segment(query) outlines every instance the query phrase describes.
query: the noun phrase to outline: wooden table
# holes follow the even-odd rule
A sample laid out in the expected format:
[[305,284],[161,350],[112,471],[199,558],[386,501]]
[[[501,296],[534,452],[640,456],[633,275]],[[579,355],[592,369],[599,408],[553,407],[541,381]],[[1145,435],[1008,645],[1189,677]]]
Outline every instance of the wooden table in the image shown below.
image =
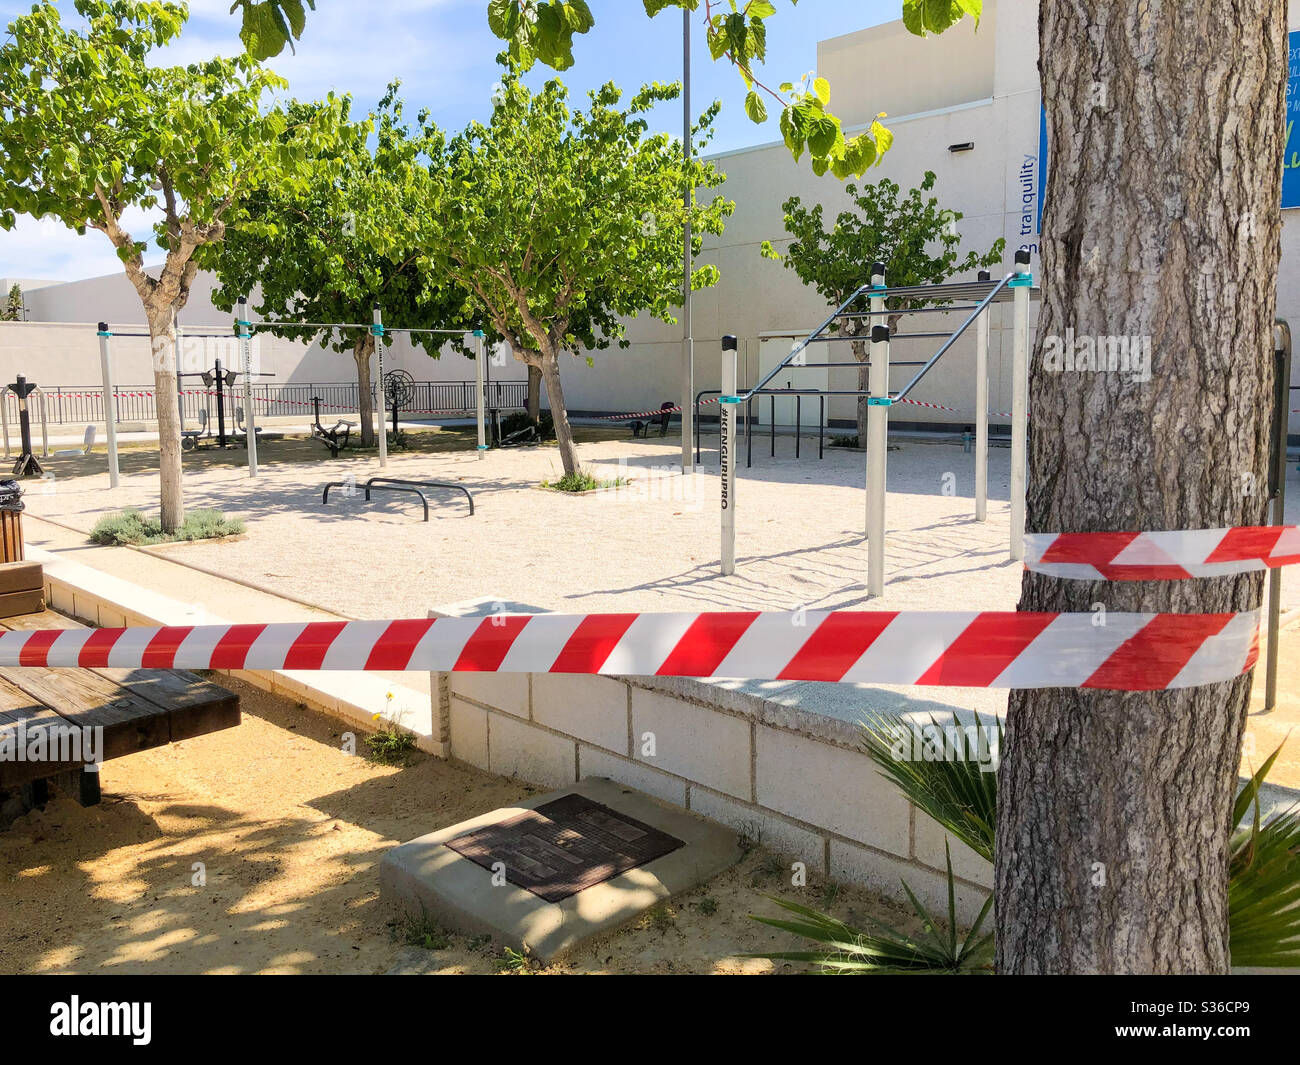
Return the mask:
[[[35,730],[48,726],[102,728],[101,762],[234,726],[240,722],[239,696],[190,672],[171,670],[0,667],[0,752],[6,741],[16,745],[21,734],[30,738]],[[49,780],[56,780],[85,806],[99,802],[99,766],[87,769],[85,761],[19,761],[0,757],[0,790],[21,789],[25,804],[38,805],[47,800]],[[51,611],[0,620],[0,627],[15,630],[78,628],[80,624]]]

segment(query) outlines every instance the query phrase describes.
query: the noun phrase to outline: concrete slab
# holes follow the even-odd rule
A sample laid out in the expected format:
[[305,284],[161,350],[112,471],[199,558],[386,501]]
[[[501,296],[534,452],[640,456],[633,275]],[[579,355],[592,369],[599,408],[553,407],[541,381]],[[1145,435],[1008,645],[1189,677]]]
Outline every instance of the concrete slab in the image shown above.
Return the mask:
[[[737,833],[607,779],[590,777],[577,784],[457,824],[393,848],[380,862],[381,895],[415,914],[426,914],[448,928],[472,934],[489,934],[512,949],[525,950],[544,963],[590,939],[621,926],[666,899],[710,879],[738,861],[742,854]],[[682,841],[684,846],[554,903],[524,888],[505,881],[474,861],[446,845],[453,839],[576,794]]]

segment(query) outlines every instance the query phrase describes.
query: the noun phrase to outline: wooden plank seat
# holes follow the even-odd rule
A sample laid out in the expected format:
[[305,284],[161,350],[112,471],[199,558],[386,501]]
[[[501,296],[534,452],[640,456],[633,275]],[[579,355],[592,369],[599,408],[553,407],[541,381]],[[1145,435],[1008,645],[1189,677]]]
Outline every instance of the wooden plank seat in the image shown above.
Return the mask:
[[[16,744],[20,733],[51,725],[102,728],[101,762],[234,726],[240,722],[239,696],[188,671],[169,670],[0,667],[0,750],[6,744],[6,733],[13,733],[9,743]],[[98,801],[98,770],[85,770],[86,760],[69,763],[0,759],[0,789],[25,788],[26,801],[36,804],[45,801],[46,784],[51,778],[71,787],[74,796],[87,805]],[[78,623],[50,611],[1,620],[0,626],[15,630],[78,628]]]

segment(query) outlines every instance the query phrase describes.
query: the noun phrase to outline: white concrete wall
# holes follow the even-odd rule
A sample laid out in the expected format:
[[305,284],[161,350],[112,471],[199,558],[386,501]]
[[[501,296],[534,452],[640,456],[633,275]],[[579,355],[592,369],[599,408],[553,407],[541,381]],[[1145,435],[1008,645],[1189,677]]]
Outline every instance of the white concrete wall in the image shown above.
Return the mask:
[[[854,729],[832,720],[792,725],[787,707],[768,718],[717,689],[695,681],[661,685],[650,679],[547,675],[454,673],[436,675],[432,687],[450,756],[485,770],[555,789],[591,776],[610,778],[728,825],[814,872],[904,900],[903,879],[930,908],[946,911],[945,832],[880,776],[873,762],[859,750]],[[972,922],[991,889],[992,865],[951,839],[960,920]]]

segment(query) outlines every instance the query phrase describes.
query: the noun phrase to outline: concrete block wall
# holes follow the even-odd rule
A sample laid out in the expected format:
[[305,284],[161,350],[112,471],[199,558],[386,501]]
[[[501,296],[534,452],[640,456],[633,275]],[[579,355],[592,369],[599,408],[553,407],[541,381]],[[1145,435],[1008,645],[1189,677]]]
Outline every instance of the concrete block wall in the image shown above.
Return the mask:
[[[944,912],[947,901],[943,829],[912,806],[857,747],[853,728],[826,719],[822,728],[814,717],[694,681],[578,676],[455,673],[435,675],[432,689],[441,703],[442,738],[452,758],[482,769],[548,787],[564,786],[588,777],[607,777],[731,826],[813,872],[904,900],[903,879],[926,905]],[[955,840],[949,839],[958,887],[959,919],[971,923],[991,889],[992,866]]]

